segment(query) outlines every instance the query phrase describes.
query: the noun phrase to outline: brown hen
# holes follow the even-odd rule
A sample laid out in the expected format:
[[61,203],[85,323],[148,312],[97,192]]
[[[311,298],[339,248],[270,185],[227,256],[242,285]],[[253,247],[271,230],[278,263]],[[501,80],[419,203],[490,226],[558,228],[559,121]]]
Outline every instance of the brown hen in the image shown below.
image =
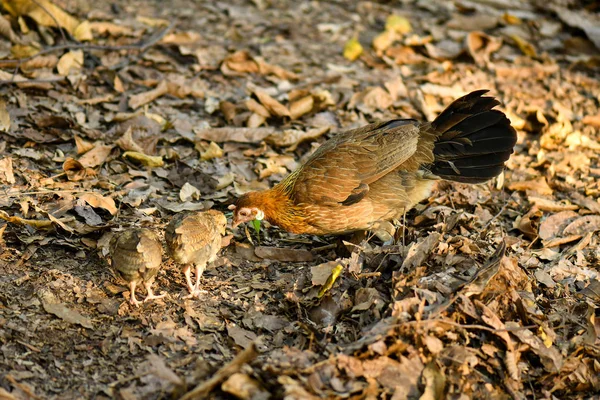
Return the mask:
[[146,229],[131,229],[129,230],[117,233],[111,238],[110,247],[111,265],[120,276],[129,283],[130,293],[130,303],[137,306],[142,303],[135,298],[135,290],[138,284],[143,283],[147,291],[147,295],[144,301],[161,298],[166,294],[156,295],[154,294],[151,287],[160,268],[162,260],[162,246],[157,236],[152,232]]
[[[178,263],[183,265],[183,270],[190,295],[186,297],[196,297],[199,293],[199,282],[207,264],[214,261],[221,247],[221,239],[224,234],[227,223],[226,217],[220,212],[216,210],[207,210],[209,211],[189,214],[177,214],[166,228],[165,237],[170,256]],[[192,285],[191,274],[191,265],[196,266],[196,282]]]
[[384,221],[398,220],[404,213],[430,194],[433,183],[438,179],[467,183],[481,183],[499,175],[513,151],[517,138],[516,132],[503,112],[492,109],[500,104],[495,98],[483,96],[488,90],[478,90],[454,101],[431,123],[408,119],[398,119],[376,123],[342,133],[324,143],[303,165],[270,190],[243,194],[230,209],[234,209],[233,226],[255,219],[264,219],[290,232],[322,235],[372,229]]

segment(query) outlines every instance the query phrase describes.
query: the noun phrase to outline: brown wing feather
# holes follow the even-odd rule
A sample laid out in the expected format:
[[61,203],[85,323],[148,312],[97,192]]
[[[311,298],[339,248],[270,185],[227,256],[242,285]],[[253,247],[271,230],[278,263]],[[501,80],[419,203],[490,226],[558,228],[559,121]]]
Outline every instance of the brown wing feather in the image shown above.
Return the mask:
[[413,120],[394,120],[372,124],[343,133],[323,144],[293,177],[293,193],[296,203],[309,203],[334,206],[346,202],[352,204],[357,201],[350,196],[356,196],[358,192],[368,191],[368,185],[395,169],[415,154],[419,140],[420,132],[418,121]]

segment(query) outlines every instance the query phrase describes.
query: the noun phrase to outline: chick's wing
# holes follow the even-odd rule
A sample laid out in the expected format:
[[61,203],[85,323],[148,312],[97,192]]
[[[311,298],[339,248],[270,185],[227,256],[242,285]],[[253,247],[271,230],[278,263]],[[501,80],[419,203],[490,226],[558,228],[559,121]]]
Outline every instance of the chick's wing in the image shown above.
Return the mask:
[[297,173],[294,184],[293,193],[297,203],[314,203],[332,206],[353,204],[365,197],[369,189],[369,184],[376,181],[402,164],[414,155],[417,150],[420,131],[418,122],[409,118],[377,123],[343,133],[321,146]]

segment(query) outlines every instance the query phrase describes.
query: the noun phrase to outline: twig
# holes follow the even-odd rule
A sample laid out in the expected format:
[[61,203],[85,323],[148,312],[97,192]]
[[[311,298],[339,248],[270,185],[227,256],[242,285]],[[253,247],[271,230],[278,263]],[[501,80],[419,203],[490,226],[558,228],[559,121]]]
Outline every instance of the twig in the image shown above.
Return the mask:
[[244,365],[250,362],[259,355],[258,354],[254,341],[250,346],[238,354],[231,362],[220,369],[208,380],[200,384],[180,398],[180,400],[187,400],[205,398],[209,394],[211,390],[228,377],[235,373]]
[[20,59],[10,59],[1,61],[4,64],[8,64],[5,66],[15,65],[16,70],[24,63],[42,55],[64,50],[69,50],[80,49],[85,51],[90,50],[116,51],[127,50],[136,50],[140,52],[143,52],[158,42],[175,26],[175,22],[171,22],[166,28],[135,44],[127,45],[98,45],[92,44],[70,43],[50,47],[40,50],[39,52],[32,56]]
[[12,84],[14,85],[23,84],[25,85],[30,84],[51,83],[64,81],[67,77],[57,77],[55,78],[42,79],[20,80],[13,80],[15,79],[7,80],[0,80],[0,85],[7,84]]
[[483,325],[473,324],[462,324],[451,321],[444,319],[431,319],[433,320],[410,321],[403,323],[397,324],[396,327],[400,327],[404,325],[418,325],[430,323],[441,323],[460,328],[467,329],[472,329],[485,330],[493,333],[502,332],[507,332],[518,331],[537,328],[537,325],[529,325],[520,327],[499,329],[491,328]]

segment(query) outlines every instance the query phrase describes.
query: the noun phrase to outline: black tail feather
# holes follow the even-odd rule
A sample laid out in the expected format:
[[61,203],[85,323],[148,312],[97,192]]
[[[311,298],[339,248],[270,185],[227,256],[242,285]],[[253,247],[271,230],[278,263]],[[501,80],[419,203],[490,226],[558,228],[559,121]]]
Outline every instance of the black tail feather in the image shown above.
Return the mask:
[[433,174],[443,179],[467,183],[482,183],[500,174],[504,167],[504,163],[512,154],[517,138],[516,132],[505,115],[500,111],[491,109],[500,104],[494,97],[482,97],[488,90],[478,90],[456,100],[439,115],[431,124],[440,136],[435,144],[434,151],[435,161],[429,168]]

